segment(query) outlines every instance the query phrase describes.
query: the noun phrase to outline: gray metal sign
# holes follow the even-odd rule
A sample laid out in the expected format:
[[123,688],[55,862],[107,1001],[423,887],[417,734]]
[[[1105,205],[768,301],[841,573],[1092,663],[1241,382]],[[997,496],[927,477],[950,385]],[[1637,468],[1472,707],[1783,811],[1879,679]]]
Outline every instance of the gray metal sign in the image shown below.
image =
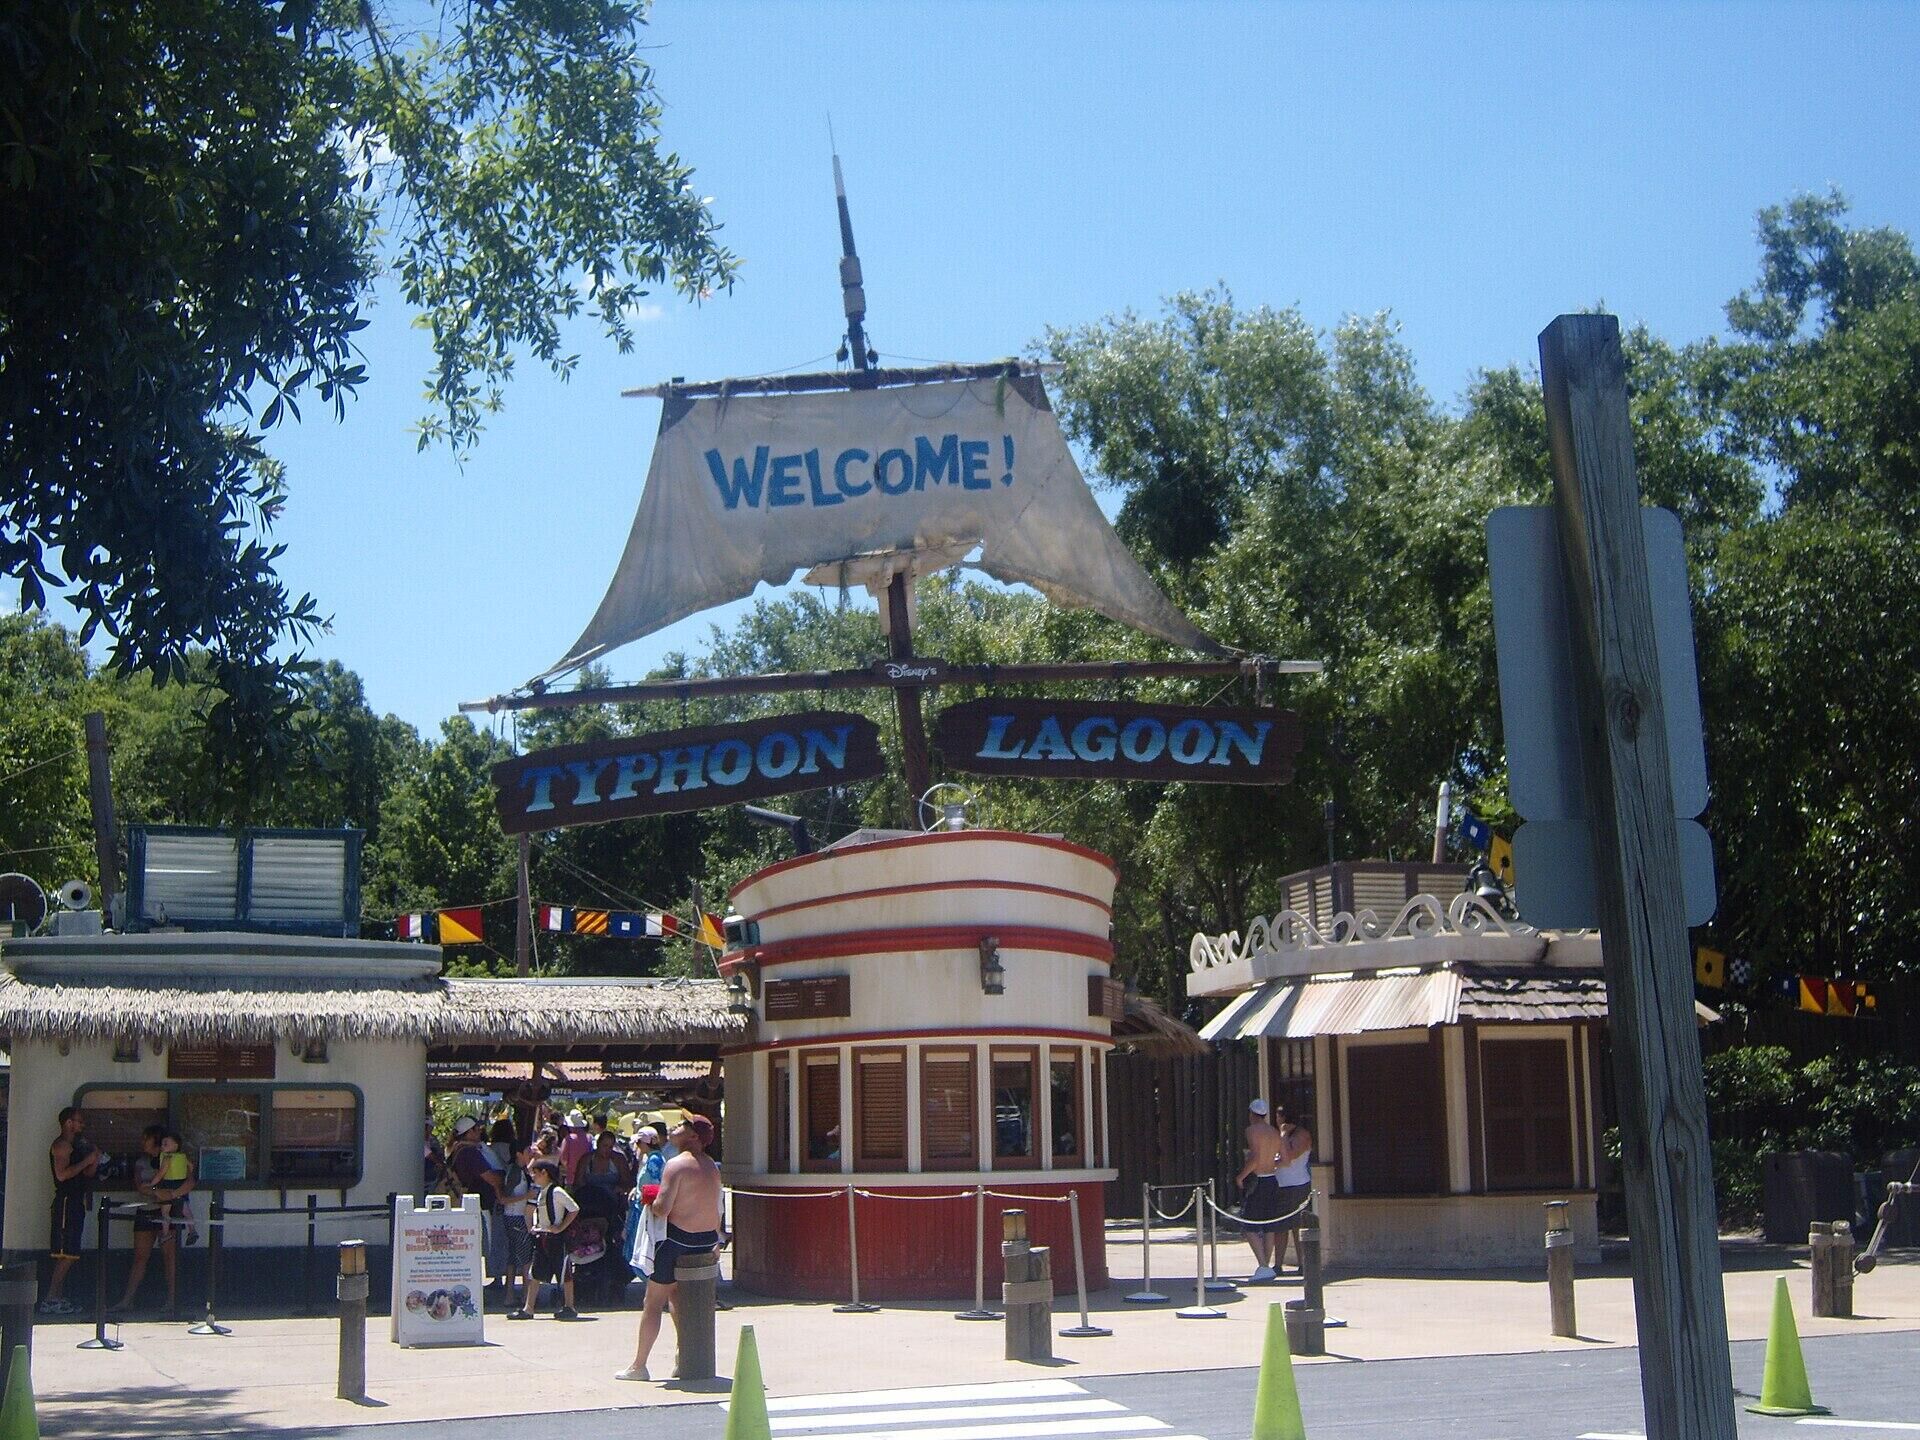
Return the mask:
[[[1597,928],[1599,921],[1587,795],[1578,736],[1569,611],[1555,509],[1548,507],[1505,507],[1491,512],[1487,528],[1494,622],[1511,802],[1526,821],[1514,835],[1514,866],[1522,913],[1530,923],[1560,928]],[[1694,820],[1709,800],[1684,546],[1678,517],[1666,509],[1644,508],[1642,515],[1687,923],[1702,924],[1716,908],[1713,860],[1707,833]]]

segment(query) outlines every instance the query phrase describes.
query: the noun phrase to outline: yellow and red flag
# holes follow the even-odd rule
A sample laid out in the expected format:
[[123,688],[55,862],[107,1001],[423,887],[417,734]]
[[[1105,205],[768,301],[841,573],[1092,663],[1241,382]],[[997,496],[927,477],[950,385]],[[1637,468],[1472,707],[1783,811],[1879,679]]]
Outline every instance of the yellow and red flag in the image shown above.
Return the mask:
[[439,911],[439,942],[442,946],[454,944],[482,943],[482,908],[477,906]]
[[700,925],[698,938],[700,942],[716,950],[725,950],[727,946],[722,918],[702,910],[700,914]]

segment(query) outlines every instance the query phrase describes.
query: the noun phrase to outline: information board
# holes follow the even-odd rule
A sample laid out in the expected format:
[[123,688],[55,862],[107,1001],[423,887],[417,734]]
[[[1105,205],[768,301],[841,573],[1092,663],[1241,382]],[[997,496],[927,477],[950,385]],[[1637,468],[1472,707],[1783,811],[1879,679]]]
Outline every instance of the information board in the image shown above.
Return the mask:
[[409,1196],[396,1196],[389,1335],[393,1343],[409,1347],[484,1344],[482,1307],[483,1277],[481,1214],[477,1196],[468,1194],[456,1208],[446,1196],[427,1196],[422,1204]]

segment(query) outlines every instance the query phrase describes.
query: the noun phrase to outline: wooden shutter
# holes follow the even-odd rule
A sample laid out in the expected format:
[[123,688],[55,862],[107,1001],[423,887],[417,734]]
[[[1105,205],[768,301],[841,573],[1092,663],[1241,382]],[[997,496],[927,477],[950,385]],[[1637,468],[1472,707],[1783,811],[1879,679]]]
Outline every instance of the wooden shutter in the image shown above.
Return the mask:
[[1355,1194],[1439,1194],[1446,1190],[1446,1133],[1442,1106],[1443,1084],[1434,1046],[1424,1040],[1408,1044],[1356,1045],[1346,1050],[1352,1139],[1351,1174]]
[[1568,1080],[1568,1046],[1561,1039],[1483,1040],[1480,1048],[1487,1182],[1488,1190],[1564,1188],[1573,1184],[1572,1119]]
[[1088,1137],[1087,1162],[1090,1167],[1100,1167],[1106,1163],[1106,1129],[1108,1120],[1105,1096],[1104,1076],[1107,1056],[1104,1051],[1096,1047],[1090,1050],[1092,1089],[1092,1112],[1086,1127]]
[[926,1170],[973,1170],[979,1168],[975,1118],[976,1104],[974,1058],[972,1051],[947,1051],[929,1050],[922,1053],[922,1112],[923,1166]]
[[769,1058],[769,1101],[767,1110],[769,1127],[768,1154],[768,1171],[775,1173],[791,1172],[790,1135],[791,1106],[790,1093],[791,1060],[786,1054]]
[[839,1058],[836,1052],[803,1055],[802,1142],[805,1148],[801,1168],[810,1171],[840,1171],[840,1138],[838,1134],[840,1109]]
[[905,1063],[904,1050],[854,1050],[856,1168],[878,1170],[905,1170],[907,1163],[907,1132]]

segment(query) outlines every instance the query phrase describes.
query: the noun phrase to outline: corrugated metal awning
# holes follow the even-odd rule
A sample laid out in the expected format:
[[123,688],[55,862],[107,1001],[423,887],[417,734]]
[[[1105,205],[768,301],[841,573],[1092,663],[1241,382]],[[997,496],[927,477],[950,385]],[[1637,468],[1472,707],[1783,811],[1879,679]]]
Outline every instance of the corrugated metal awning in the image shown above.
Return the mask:
[[1411,974],[1375,973],[1367,976],[1270,981],[1240,995],[1199,1031],[1209,1041],[1260,1037],[1295,1038],[1426,1027],[1455,1020],[1462,978],[1450,970]]

